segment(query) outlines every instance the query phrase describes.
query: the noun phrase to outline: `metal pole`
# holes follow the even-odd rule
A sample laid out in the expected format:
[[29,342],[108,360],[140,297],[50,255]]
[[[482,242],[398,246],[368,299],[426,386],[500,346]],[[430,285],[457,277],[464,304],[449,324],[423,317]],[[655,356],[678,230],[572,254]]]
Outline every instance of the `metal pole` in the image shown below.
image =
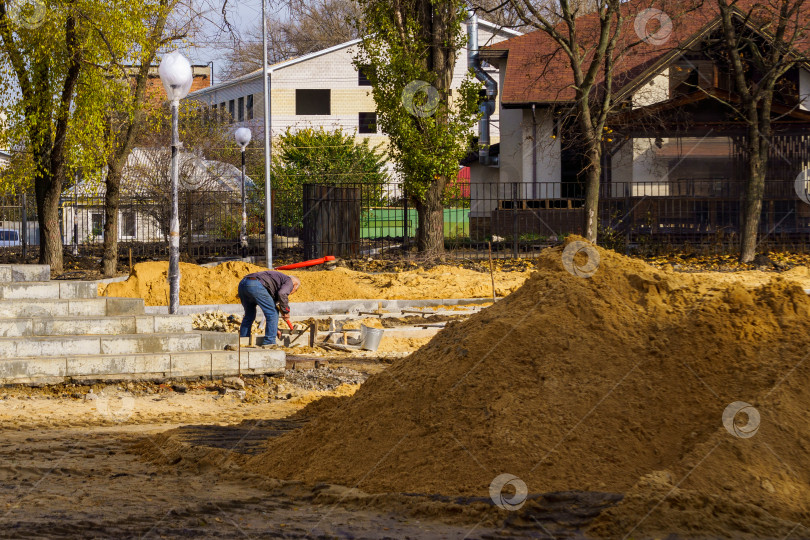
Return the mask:
[[266,0],[262,0],[262,26],[263,48],[263,77],[264,103],[264,137],[265,177],[265,225],[266,263],[268,268],[272,268],[273,264],[272,243],[273,238],[272,231],[272,220],[271,177],[270,173],[272,156],[271,151],[271,107],[270,86],[268,82],[267,31]]
[[25,263],[27,258],[28,237],[27,202],[27,198],[25,193],[21,193],[21,212],[22,234],[22,239],[21,243],[22,249],[22,263]]
[[180,270],[179,265],[179,222],[178,199],[179,170],[178,163],[179,140],[178,125],[178,113],[179,101],[173,101],[171,106],[172,118],[172,141],[171,164],[171,179],[172,201],[170,220],[170,239],[169,282],[170,290],[169,313],[176,315],[179,311]]
[[406,249],[409,247],[409,215],[408,198],[407,191],[405,190],[403,184],[403,205],[404,209],[403,226],[403,244]]
[[72,253],[74,256],[78,256],[78,192],[77,188],[79,180],[79,174],[77,171],[75,175],[74,190],[74,196],[73,229],[73,246]]
[[247,219],[246,204],[245,179],[245,149],[243,146],[241,154],[241,206],[242,210],[241,217],[241,228],[240,233],[241,253],[242,259],[246,259],[248,255]]

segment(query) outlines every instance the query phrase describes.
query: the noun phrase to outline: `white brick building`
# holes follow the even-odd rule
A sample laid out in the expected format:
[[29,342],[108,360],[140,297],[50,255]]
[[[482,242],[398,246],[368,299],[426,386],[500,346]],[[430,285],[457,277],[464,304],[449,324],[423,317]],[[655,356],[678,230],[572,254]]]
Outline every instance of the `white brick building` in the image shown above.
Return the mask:
[[[387,138],[376,129],[376,109],[369,84],[353,64],[360,40],[356,39],[339,45],[273,65],[268,68],[271,102],[271,135],[276,136],[290,128],[309,127],[323,127],[330,130],[341,129],[349,133],[356,132],[358,137],[369,138],[373,144],[385,143]],[[234,123],[251,127],[256,139],[263,133],[263,86],[261,69],[247,75],[190,93],[186,99],[199,102],[214,114],[224,110]],[[479,46],[490,45],[521,34],[484,21],[479,21]],[[466,48],[459,53],[454,76],[454,87],[458,87],[467,73]],[[497,110],[492,122],[494,126],[498,125]],[[492,134],[496,143],[498,134],[496,129]]]

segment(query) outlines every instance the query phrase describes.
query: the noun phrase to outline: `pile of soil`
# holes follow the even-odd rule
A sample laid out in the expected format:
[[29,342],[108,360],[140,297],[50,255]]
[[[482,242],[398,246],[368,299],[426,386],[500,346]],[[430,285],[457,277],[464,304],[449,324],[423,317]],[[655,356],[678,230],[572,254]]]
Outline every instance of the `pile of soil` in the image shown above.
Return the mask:
[[[516,293],[462,322],[453,322],[420,350],[370,378],[353,397],[340,400],[300,430],[267,442],[266,451],[247,462],[246,469],[276,478],[356,486],[363,491],[488,496],[491,481],[504,472],[523,479],[530,493],[576,490],[622,493],[625,500],[598,518],[593,533],[609,537],[650,536],[668,532],[730,536],[807,537],[810,520],[810,424],[805,413],[810,407],[810,368],[806,344],[810,329],[810,300],[797,282],[777,276],[755,286],[658,270],[642,262],[597,248],[602,261],[592,278],[576,277],[562,268],[561,247],[545,251],[537,262],[538,270]],[[761,414],[761,426],[752,438],[739,438],[722,426],[723,410],[736,401],[751,403]]]
[[[381,274],[367,274],[344,268],[284,272],[301,278],[302,286],[290,300],[297,302],[356,299],[430,299],[487,297],[492,295],[490,275],[473,270],[444,266],[439,266],[426,270],[419,268],[399,273]],[[266,268],[238,261],[231,261],[209,268],[180,262],[181,279],[180,300],[181,305],[239,304],[237,296],[238,282],[246,275]],[[127,281],[99,285],[99,295],[119,297],[143,298],[148,306],[167,305],[169,296],[168,277],[168,262],[137,263]],[[521,272],[495,272],[496,292],[499,296],[505,296],[520,287],[531,273],[528,269]]]

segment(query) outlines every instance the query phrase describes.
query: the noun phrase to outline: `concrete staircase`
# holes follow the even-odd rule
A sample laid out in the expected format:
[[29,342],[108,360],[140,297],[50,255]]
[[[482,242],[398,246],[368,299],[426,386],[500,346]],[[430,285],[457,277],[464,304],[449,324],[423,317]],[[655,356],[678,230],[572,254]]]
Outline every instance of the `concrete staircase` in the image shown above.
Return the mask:
[[238,346],[238,335],[192,330],[192,316],[145,314],[143,299],[98,297],[96,282],[50,281],[50,268],[43,265],[0,265],[0,384],[58,383],[69,380],[78,381],[175,378],[197,376],[224,376],[242,373],[276,373],[284,370],[286,362],[284,351],[253,349],[243,349],[240,356],[238,352],[224,350],[226,345]]

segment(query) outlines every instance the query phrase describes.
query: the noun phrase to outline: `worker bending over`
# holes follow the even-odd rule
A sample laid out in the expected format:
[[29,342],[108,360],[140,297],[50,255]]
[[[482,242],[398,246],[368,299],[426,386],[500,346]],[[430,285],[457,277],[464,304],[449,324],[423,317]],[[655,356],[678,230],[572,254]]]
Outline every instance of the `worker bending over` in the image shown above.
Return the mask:
[[289,323],[290,311],[288,297],[297,291],[300,286],[300,281],[297,277],[289,276],[275,270],[268,270],[247,275],[240,282],[238,288],[238,294],[244,309],[244,315],[240,328],[240,337],[250,337],[253,323],[255,319],[257,306],[261,308],[265,317],[265,334],[262,346],[275,347],[277,337],[281,338],[281,332],[278,328],[279,311],[282,318]]

